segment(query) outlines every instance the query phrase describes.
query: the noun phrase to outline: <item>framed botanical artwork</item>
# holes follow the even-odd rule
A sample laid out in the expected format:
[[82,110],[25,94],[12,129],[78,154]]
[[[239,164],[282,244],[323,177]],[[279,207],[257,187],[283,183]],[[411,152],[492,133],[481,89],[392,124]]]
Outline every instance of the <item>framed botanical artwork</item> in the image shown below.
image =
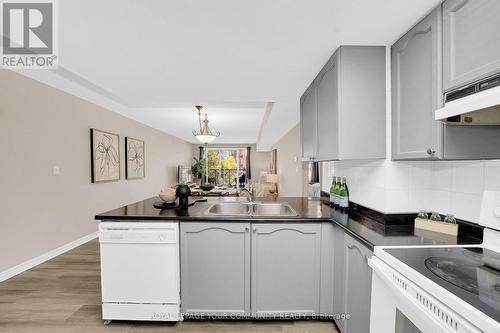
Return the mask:
[[125,137],[125,169],[126,179],[137,179],[145,177],[145,146],[144,141],[128,137]]
[[92,183],[108,182],[113,181],[118,181],[120,178],[120,165],[119,142],[119,135],[91,128],[90,130],[91,146],[91,179]]

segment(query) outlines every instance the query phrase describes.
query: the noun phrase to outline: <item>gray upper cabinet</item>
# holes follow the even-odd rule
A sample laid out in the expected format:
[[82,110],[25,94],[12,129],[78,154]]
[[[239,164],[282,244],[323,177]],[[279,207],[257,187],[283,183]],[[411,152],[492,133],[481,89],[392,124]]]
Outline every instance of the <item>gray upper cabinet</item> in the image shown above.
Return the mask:
[[442,18],[440,6],[415,26],[392,46],[392,159],[396,160],[413,159],[430,159],[443,158],[443,126],[441,122],[435,121],[434,111],[441,106],[443,97],[441,85],[442,80],[441,73]]
[[443,4],[443,58],[444,62],[443,75],[443,84],[445,92],[452,89],[491,75],[500,72],[500,1],[496,0],[446,0]]
[[334,160],[338,159],[339,153],[338,149],[339,143],[339,139],[338,135],[339,129],[338,101],[339,97],[338,72],[338,53],[336,53],[322,70],[316,80],[317,116],[317,152],[316,159],[321,160]]
[[180,227],[181,261],[181,303],[182,311],[188,313],[237,313],[250,312],[250,223],[220,223],[208,222],[206,223],[181,223]]
[[268,224],[252,224],[252,275],[251,279],[252,313],[319,313],[320,275],[321,224]]
[[371,268],[368,265],[368,260],[372,255],[372,251],[350,236],[345,234],[344,242],[345,246],[344,251],[344,258],[345,262],[344,277],[345,307],[343,312],[350,314],[350,319],[345,321],[345,325],[343,333],[368,333],[370,325],[370,313],[372,274]]
[[300,117],[301,121],[301,128],[300,132],[301,136],[301,144],[302,160],[307,161],[312,160],[316,153],[317,134],[316,123],[316,91],[313,85],[304,93],[301,99]]
[[311,85],[301,98],[302,159],[312,159],[317,161],[385,158],[385,100],[386,96],[385,85],[385,48],[381,46],[341,46],[329,60],[316,77]]

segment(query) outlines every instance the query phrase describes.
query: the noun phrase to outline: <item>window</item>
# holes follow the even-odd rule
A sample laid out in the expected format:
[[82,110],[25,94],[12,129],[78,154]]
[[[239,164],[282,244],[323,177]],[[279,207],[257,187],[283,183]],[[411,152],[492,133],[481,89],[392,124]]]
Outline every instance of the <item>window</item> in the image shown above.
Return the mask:
[[208,155],[208,181],[218,186],[237,186],[237,179],[241,184],[245,183],[246,179],[247,152],[246,148],[208,148],[205,153]]

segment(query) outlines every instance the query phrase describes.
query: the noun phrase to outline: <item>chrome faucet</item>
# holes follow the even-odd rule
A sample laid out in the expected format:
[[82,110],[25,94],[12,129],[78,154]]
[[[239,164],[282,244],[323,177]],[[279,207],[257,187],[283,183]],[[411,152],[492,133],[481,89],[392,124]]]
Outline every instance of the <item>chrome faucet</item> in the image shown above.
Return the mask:
[[255,190],[253,185],[251,184],[249,184],[249,189],[245,188],[247,187],[240,188],[239,194],[240,193],[245,192],[249,200],[249,204],[252,205],[254,204]]

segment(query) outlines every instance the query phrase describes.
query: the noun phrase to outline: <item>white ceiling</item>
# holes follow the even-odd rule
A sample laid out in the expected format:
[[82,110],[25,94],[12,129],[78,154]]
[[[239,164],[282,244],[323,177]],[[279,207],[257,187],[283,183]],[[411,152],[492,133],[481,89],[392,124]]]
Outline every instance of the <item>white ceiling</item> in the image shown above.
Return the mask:
[[299,97],[318,71],[337,47],[342,44],[386,45],[391,43],[441,0],[161,0],[139,1],[135,0],[59,0],[59,61],[63,68],[59,73],[61,83],[53,77],[53,85],[69,90],[68,80],[101,97],[107,106],[120,113],[176,136],[194,142],[191,132],[198,125],[194,105],[204,103],[212,126],[222,133],[217,143],[253,143],[257,141],[267,102],[275,102],[272,111],[264,126],[258,143],[260,147],[270,147],[299,121]]
[[[205,104],[203,112],[208,114],[209,124],[210,129],[214,132],[219,131],[222,135],[213,143],[233,143],[238,144],[255,143],[257,140],[257,135],[265,113],[266,103],[230,103],[221,105],[215,104]],[[181,105],[173,107],[141,109],[141,121],[151,124],[160,123],[168,133],[194,143],[199,143],[192,133],[193,130],[199,131],[197,111],[193,106],[187,105]]]

